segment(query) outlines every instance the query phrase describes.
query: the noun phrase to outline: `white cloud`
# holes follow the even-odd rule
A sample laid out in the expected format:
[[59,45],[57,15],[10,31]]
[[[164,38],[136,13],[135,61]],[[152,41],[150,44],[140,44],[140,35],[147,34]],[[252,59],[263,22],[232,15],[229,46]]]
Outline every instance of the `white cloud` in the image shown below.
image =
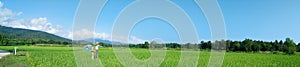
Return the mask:
[[1,25],[10,27],[19,28],[29,29],[33,30],[37,30],[44,31],[49,33],[56,34],[60,32],[62,28],[60,25],[53,26],[52,23],[48,22],[47,18],[43,17],[39,17],[41,18],[24,19],[10,20],[6,21],[2,21],[1,24]]
[[[128,38],[125,36],[116,36],[112,37],[111,34],[103,33],[97,33],[90,30],[84,29],[80,29],[82,30],[74,30],[74,33],[70,32],[68,36],[68,38],[75,40],[83,40],[91,38],[99,38],[104,40],[108,40],[116,42],[129,43],[127,42],[132,43],[144,43],[142,42],[147,41],[142,39],[141,39],[135,36],[131,36]],[[74,36],[76,37],[73,37]]]
[[12,20],[14,17],[22,14],[22,12],[14,12],[9,9],[5,8],[1,8],[0,6],[0,20],[1,22],[8,21]]
[[28,29],[39,30],[44,31],[50,33],[56,34],[56,33],[60,32],[60,31],[62,27],[59,25],[53,26],[52,23],[48,22],[47,18],[43,17],[39,17],[41,18],[34,18],[30,20],[30,24],[25,27]]
[[53,26],[52,23],[49,22],[46,17],[41,17],[29,19],[16,19],[15,17],[20,15],[23,13],[21,12],[14,12],[11,10],[3,7],[3,4],[0,0],[0,25],[11,27],[17,28],[21,28],[34,30],[38,30],[43,31],[54,34],[59,34],[57,33],[61,32],[62,27],[59,25],[57,25]]
[[95,33],[94,31],[95,37],[96,38],[98,38],[106,40],[110,40],[110,35],[106,33]]
[[70,37],[74,39],[72,40],[82,40],[86,39],[93,38],[95,33],[94,32],[87,29],[83,29],[79,30],[74,30],[74,32],[72,33],[70,33]]
[[[48,20],[46,17],[42,17],[27,19],[16,19],[15,17],[20,15],[23,13],[21,12],[13,12],[12,10],[5,8],[3,8],[3,4],[0,0],[0,25],[17,28],[22,28],[27,29],[44,31],[50,33],[54,34],[71,39],[76,40],[82,40],[92,38],[99,38],[104,40],[108,40],[112,41],[111,38],[115,41],[118,42],[127,43],[127,39],[129,43],[142,43],[147,40],[144,40],[134,36],[131,36],[128,38],[124,36],[114,36],[113,39],[112,36],[110,34],[104,33],[97,33],[93,31],[87,30],[88,29],[75,30],[75,32],[74,33],[70,31],[63,30],[62,31],[63,27],[59,25],[54,25],[50,22]],[[77,37],[72,37],[75,36]]]
[[144,40],[139,38],[135,36],[131,36],[130,38],[130,42],[133,43],[143,43],[148,40]]
[[0,8],[3,7],[3,4],[0,0]]
[[22,12],[13,12],[12,10],[5,8],[3,8],[3,4],[4,5],[0,0],[0,22],[8,21],[14,18],[14,17],[22,14]]
[[[96,37],[94,38],[98,38],[106,40],[110,40],[110,38],[109,34],[103,33],[97,33],[86,29],[83,29],[79,30],[74,30],[74,33],[70,32],[69,33],[68,38],[76,40],[82,40],[92,38]],[[76,37],[73,37],[74,36]]]

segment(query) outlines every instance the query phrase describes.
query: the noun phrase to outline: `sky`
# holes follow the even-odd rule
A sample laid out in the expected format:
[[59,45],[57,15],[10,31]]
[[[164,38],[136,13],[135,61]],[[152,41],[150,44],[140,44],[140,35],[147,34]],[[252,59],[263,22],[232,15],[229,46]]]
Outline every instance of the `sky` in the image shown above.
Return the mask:
[[[295,42],[300,43],[300,18],[300,0],[218,0],[219,5],[222,11],[225,22],[226,28],[226,33],[227,39],[234,40],[243,40],[247,38],[258,40],[270,41],[279,40],[284,40],[288,37],[293,39]],[[79,0],[0,0],[0,25],[18,28],[22,28],[35,30],[39,30],[58,35],[59,36],[72,39],[72,34],[73,26],[73,22],[79,2]],[[177,32],[174,27],[173,27],[165,21],[157,19],[146,19],[141,21],[132,29],[128,39],[133,43],[140,43],[146,41],[150,41],[153,39],[158,38],[166,42],[181,42]],[[94,33],[96,36],[86,36],[86,38],[90,38],[94,37],[106,40],[110,40],[111,36],[112,28],[114,21],[124,8],[130,4],[135,0],[109,0],[103,8],[103,10],[100,14],[94,31],[84,31],[82,32]],[[201,10],[193,0],[170,0],[181,8],[188,14],[195,26],[198,36],[199,41],[206,41],[211,40],[211,35],[209,26],[207,21],[204,15]],[[119,36],[121,40],[124,36]]]

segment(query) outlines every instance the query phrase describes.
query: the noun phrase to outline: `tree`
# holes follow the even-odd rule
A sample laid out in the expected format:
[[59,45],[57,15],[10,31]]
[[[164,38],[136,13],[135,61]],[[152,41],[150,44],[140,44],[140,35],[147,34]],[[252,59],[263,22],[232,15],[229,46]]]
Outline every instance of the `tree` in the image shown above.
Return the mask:
[[202,47],[205,42],[203,41],[201,41],[199,45],[198,43],[198,48],[200,49],[204,49]]
[[240,50],[240,46],[241,46],[239,42],[237,42],[233,45],[235,46],[235,50],[233,51],[239,51]]
[[137,45],[141,48],[149,48],[149,42],[145,41],[147,42],[144,42],[144,44],[139,44]]
[[284,43],[284,47],[283,52],[285,52],[285,53],[290,55],[295,54],[296,48],[296,44],[293,42],[294,41],[289,38],[286,38],[286,41]]
[[70,44],[69,43],[65,41],[61,44],[66,45]]
[[274,46],[274,50],[280,50],[280,45],[278,41],[276,40],[275,39]]
[[212,45],[212,43],[213,42],[209,41],[207,43],[207,48],[210,49],[211,49]]
[[166,46],[168,48],[180,48],[182,46],[180,44],[176,43],[167,43]]
[[193,45],[190,43],[186,43],[188,44],[184,44],[183,47],[187,49],[189,49],[193,48]]
[[6,45],[8,40],[7,37],[1,34],[0,35],[0,45]]
[[283,47],[284,45],[282,40],[281,39],[279,43],[280,47],[279,45],[279,51],[283,51]]
[[232,49],[233,45],[232,45],[230,40],[226,40],[226,50],[227,52],[230,51],[234,51]]
[[253,44],[253,41],[250,39],[246,39],[242,42],[243,46],[242,44],[243,48],[243,50],[247,52],[253,51],[252,50],[252,48],[251,48]]
[[206,42],[202,41],[201,42],[201,46],[200,44],[202,50],[203,49],[211,49],[211,43],[212,45],[211,41]]
[[217,41],[219,40],[215,41],[212,45],[213,46],[212,49],[217,50],[225,50],[226,48],[226,41],[224,40]]
[[298,43],[297,48],[297,52],[300,52],[300,43]]
[[255,53],[256,52],[260,51],[261,45],[255,41],[255,43],[256,44],[252,45],[252,49]]
[[273,48],[272,44],[268,43],[266,43],[267,52],[268,51],[274,51]]

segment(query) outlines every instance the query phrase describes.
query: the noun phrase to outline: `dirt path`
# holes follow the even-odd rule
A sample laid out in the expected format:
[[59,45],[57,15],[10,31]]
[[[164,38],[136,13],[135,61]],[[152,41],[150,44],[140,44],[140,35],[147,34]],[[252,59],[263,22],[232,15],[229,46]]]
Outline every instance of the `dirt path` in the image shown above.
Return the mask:
[[0,50],[0,59],[5,56],[10,54],[10,52],[2,50]]

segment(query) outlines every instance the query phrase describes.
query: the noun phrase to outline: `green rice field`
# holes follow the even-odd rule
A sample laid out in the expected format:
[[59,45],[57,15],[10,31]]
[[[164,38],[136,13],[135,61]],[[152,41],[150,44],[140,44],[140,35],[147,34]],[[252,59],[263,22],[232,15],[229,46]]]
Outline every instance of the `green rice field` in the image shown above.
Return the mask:
[[[26,55],[9,55],[5,57],[0,60],[0,67],[14,67],[18,66],[39,67],[73,67],[77,66],[72,47],[50,47],[30,46],[19,46],[18,49],[18,53],[23,53]],[[299,67],[300,65],[300,54],[298,53],[295,55],[287,55],[279,53],[280,54],[266,54],[258,53],[230,52],[226,52],[223,63],[222,67],[246,67],[244,66],[251,67]],[[114,53],[112,48],[100,48],[99,53],[99,59],[101,60],[101,64],[105,67],[124,67],[124,65],[119,62]],[[166,55],[163,62],[158,66],[163,67],[175,67],[177,66],[180,59],[181,51],[179,50],[167,50]],[[140,49],[134,48],[133,47],[132,52],[137,59],[143,60],[148,59],[151,55],[148,49]],[[200,51],[200,53],[198,63],[198,67],[202,67],[207,66],[210,56],[210,52],[208,51]],[[0,50],[4,50],[13,51],[13,46],[0,46]]]

